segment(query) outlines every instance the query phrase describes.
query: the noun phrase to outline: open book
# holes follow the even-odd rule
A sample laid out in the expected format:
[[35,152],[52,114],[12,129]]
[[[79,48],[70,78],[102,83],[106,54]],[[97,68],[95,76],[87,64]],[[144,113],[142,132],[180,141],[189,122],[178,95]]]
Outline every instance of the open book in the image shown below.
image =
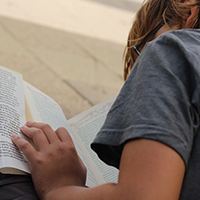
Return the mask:
[[55,101],[45,94],[23,80],[22,75],[9,69],[0,66],[0,172],[14,174],[23,174],[30,173],[29,167],[26,159],[22,153],[15,147],[11,141],[11,137],[14,133],[24,137],[20,132],[20,127],[26,123],[26,120],[33,120],[38,122],[42,122],[50,124],[54,130],[61,126],[66,128],[70,134],[75,144],[78,153],[85,165],[88,173],[87,177],[86,186],[93,187],[108,182],[117,182],[118,170],[113,167],[107,165],[100,161],[94,152],[90,148],[90,144],[94,139],[96,134],[100,129],[105,119],[106,115],[114,101],[115,98],[110,99],[93,107],[69,120],[67,120],[59,105]]

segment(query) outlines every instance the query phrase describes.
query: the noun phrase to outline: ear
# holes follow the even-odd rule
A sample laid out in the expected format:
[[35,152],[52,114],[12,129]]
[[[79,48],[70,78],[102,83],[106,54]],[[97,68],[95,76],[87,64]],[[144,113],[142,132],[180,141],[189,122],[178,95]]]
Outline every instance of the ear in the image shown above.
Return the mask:
[[199,7],[195,6],[191,8],[191,12],[189,16],[186,21],[185,26],[188,27],[189,27],[189,26],[197,14],[198,12],[198,8]]
[[[199,7],[195,6],[191,8],[191,12],[189,13],[189,17],[187,19],[185,23],[185,26],[186,28],[189,27],[189,26],[197,14],[198,12],[198,8]],[[185,4],[190,3],[194,3],[197,1],[195,0],[179,0],[179,2],[183,3],[187,3]]]

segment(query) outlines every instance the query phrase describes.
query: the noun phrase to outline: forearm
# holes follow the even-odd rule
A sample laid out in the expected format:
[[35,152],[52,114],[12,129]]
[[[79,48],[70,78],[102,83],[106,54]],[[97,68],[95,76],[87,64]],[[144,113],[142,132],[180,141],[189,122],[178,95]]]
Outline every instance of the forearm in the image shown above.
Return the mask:
[[32,122],[27,124],[31,127],[24,127],[20,130],[35,142],[38,152],[25,140],[15,135],[12,137],[12,141],[22,150],[29,162],[30,168],[32,169],[31,173],[35,188],[41,200],[105,200],[116,199],[137,200],[141,199],[150,200],[178,200],[180,193],[184,177],[185,169],[184,161],[178,153],[168,146],[156,141],[141,139],[129,141],[124,147],[120,162],[119,176],[117,184],[107,184],[92,188],[78,187],[80,186],[84,186],[86,173],[85,168],[79,158],[72,140],[66,129],[59,128],[55,133],[52,128],[45,124]]
[[125,198],[121,193],[119,188],[118,185],[114,184],[106,184],[93,188],[89,188],[74,186],[69,186],[57,189],[48,193],[43,197],[40,198],[43,200],[87,200],[108,200],[113,199],[118,200],[116,199],[121,199]]

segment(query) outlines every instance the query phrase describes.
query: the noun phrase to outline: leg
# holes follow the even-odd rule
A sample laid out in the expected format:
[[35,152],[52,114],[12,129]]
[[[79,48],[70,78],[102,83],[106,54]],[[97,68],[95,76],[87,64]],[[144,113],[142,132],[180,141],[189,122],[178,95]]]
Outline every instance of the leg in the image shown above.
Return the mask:
[[0,174],[0,199],[3,200],[39,200],[39,199],[34,189],[34,186],[32,182],[31,176],[17,175]]

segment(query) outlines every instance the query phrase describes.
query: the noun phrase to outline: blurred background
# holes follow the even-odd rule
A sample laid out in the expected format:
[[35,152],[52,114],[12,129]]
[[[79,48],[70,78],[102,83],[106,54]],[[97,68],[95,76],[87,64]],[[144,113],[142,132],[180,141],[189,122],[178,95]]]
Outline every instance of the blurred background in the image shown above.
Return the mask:
[[41,0],[0,0],[0,65],[7,67],[23,74],[25,80],[51,97],[61,106],[67,118],[70,118],[94,105],[118,94],[123,84],[123,68],[122,57],[128,34],[135,14],[144,0]]

